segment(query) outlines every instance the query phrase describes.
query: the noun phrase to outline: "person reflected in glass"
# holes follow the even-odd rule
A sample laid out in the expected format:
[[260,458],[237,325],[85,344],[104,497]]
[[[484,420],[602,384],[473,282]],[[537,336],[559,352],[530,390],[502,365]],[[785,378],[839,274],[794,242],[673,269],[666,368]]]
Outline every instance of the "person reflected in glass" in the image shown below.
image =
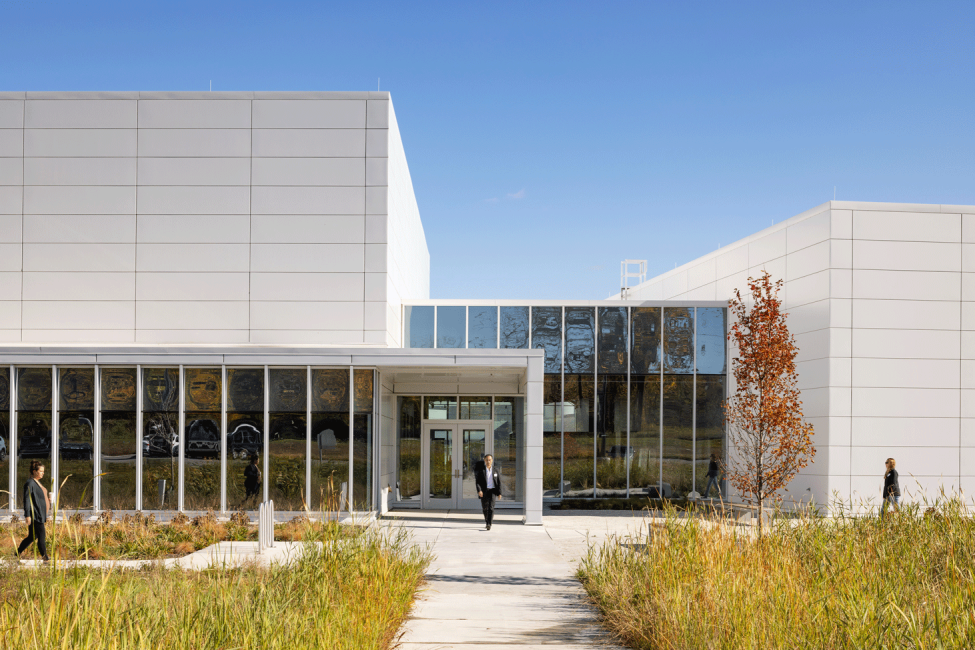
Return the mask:
[[888,507],[892,505],[895,510],[899,512],[899,500],[901,495],[899,487],[899,475],[895,468],[896,462],[894,458],[888,458],[885,463],[884,484],[882,493],[883,503],[881,513],[881,520],[885,517]]
[[719,464],[717,454],[713,453],[710,456],[709,465],[707,475],[708,480],[703,497],[708,499],[711,487],[713,484],[720,500],[721,496],[719,477]]
[[495,498],[501,496],[501,484],[499,471],[493,464],[493,455],[487,454],[483,461],[479,461],[475,467],[475,482],[481,502],[487,531],[491,529],[493,519]]
[[46,539],[45,524],[50,507],[49,493],[40,482],[43,478],[45,471],[45,466],[39,461],[35,460],[30,463],[30,477],[24,485],[24,510],[28,534],[18,547],[18,558],[36,541],[41,558],[45,563],[49,560],[46,547]]
[[252,498],[255,502],[259,501],[259,495],[261,484],[262,475],[258,463],[258,455],[253,453],[250,457],[250,463],[244,468],[244,478],[245,496],[242,507],[252,502]]

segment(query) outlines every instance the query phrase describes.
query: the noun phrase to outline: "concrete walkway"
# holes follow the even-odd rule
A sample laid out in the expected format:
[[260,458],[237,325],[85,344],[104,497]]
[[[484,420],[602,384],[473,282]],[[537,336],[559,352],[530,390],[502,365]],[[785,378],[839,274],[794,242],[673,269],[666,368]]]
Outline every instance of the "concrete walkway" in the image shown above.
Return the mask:
[[[518,648],[618,648],[604,631],[575,576],[577,555],[585,549],[585,534],[554,526],[555,537],[570,539],[560,546],[547,526],[523,526],[520,514],[497,514],[491,531],[486,530],[480,512],[392,512],[382,525],[401,525],[411,531],[417,544],[430,544],[436,557],[428,572],[426,587],[417,600],[400,642],[403,650],[437,650],[482,648],[488,645]],[[630,516],[625,525],[638,525],[642,518]],[[601,531],[606,520],[599,517],[592,525]],[[624,520],[618,517],[612,529],[619,529]],[[559,518],[562,526],[574,525],[567,519]]]

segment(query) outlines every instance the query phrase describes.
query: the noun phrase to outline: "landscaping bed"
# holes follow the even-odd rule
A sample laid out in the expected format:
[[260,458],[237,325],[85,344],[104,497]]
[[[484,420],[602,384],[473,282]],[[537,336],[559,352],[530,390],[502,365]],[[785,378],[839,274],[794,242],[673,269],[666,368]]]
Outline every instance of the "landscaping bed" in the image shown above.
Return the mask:
[[551,510],[631,510],[636,511],[647,510],[657,510],[662,511],[669,507],[681,511],[694,508],[695,504],[684,499],[671,500],[667,499],[649,499],[645,497],[632,497],[627,498],[576,499],[572,498],[564,499],[560,502],[549,506]]
[[622,642],[633,648],[808,648],[975,647],[975,520],[960,501],[948,500],[929,508],[907,507],[886,517],[779,519],[760,541],[753,527],[736,527],[698,517],[668,517],[665,524],[654,528],[651,538],[613,540],[592,550],[582,562],[578,575],[608,626]]

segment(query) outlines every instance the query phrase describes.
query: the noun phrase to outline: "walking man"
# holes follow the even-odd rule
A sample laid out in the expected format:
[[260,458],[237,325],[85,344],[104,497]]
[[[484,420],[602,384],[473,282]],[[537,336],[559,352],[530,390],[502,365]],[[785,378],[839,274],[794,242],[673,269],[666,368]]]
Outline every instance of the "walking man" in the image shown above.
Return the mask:
[[493,456],[489,454],[475,467],[475,482],[481,502],[487,530],[491,529],[493,519],[495,498],[501,495],[501,484],[499,471],[493,465]]
[[712,484],[714,485],[718,493],[718,497],[721,498],[720,485],[718,480],[719,472],[718,456],[713,452],[710,456],[710,460],[707,475],[708,480],[704,495],[705,498],[708,498]]
[[45,524],[50,507],[50,500],[48,492],[40,482],[44,477],[45,467],[40,461],[35,460],[30,463],[30,477],[24,485],[24,510],[28,534],[18,547],[18,558],[36,541],[41,558],[45,563],[49,560],[46,547],[46,539]]
[[881,514],[881,519],[883,519],[888,509],[888,507],[892,505],[894,509],[899,511],[899,500],[901,495],[899,487],[899,475],[895,468],[896,462],[894,458],[888,458],[885,463],[884,484],[882,494],[883,500]]
[[258,502],[261,500],[259,494],[261,486],[261,472],[258,463],[259,458],[257,454],[250,455],[250,464],[244,468],[244,484],[246,495],[242,507],[250,502],[253,497]]

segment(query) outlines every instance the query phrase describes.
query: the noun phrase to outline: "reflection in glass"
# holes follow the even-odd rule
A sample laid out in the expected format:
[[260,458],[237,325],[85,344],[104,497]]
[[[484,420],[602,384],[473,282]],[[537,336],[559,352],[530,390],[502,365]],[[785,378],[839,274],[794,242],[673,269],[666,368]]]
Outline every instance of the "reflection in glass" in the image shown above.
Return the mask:
[[726,331],[726,308],[697,308],[696,359],[697,373],[704,374],[723,375],[726,371],[726,355],[725,351]]
[[452,486],[453,464],[452,460],[453,442],[453,431],[449,428],[439,429],[431,428],[429,432],[430,442],[429,470],[430,474],[430,498],[450,498],[452,494]]
[[601,307],[598,315],[599,329],[598,354],[598,373],[620,374],[625,375],[627,371],[626,366],[627,358],[626,346],[627,342],[627,311],[625,307]]
[[[724,458],[724,417],[723,402],[725,398],[725,375],[697,375],[695,463],[696,467],[695,489],[704,496],[704,490],[708,483],[707,472],[711,454],[716,454],[719,464]],[[710,497],[718,496],[712,488]]]
[[421,466],[421,426],[422,422],[421,411],[421,397],[398,397],[399,426],[398,433],[398,457],[395,500],[399,501],[418,499],[420,494]]
[[428,397],[424,398],[424,418],[430,420],[450,420],[457,419],[457,398],[454,396],[438,397]]
[[437,310],[437,323],[436,327],[438,348],[464,348],[466,339],[466,307],[452,306],[439,306]]
[[668,308],[664,309],[664,372],[676,374],[693,374],[694,333],[694,325],[693,308]]
[[491,419],[491,397],[472,397],[462,396],[460,399],[460,414],[459,418],[465,420],[487,420]]
[[196,511],[219,510],[221,489],[221,435],[220,431],[222,390],[221,368],[189,368],[185,371],[185,428],[183,433],[184,461],[184,509]]
[[352,474],[353,488],[352,496],[355,509],[366,511],[372,509],[373,499],[373,462],[372,458],[374,441],[373,410],[374,400],[374,372],[370,369],[356,369],[354,373],[355,397],[353,460],[353,470]]
[[593,497],[594,461],[594,377],[590,375],[573,375],[565,374],[564,419],[565,423],[564,436],[564,457],[563,480],[569,483],[563,496],[570,497]]
[[500,307],[500,348],[505,349],[527,349],[529,344],[529,307]]
[[59,368],[59,439],[58,443],[59,463],[58,477],[59,489],[59,506],[66,510],[88,509],[93,507],[94,477],[94,368]]
[[434,348],[434,306],[404,306],[404,343],[406,348]]
[[9,418],[10,409],[9,372],[8,367],[0,367],[0,510],[10,509],[10,488],[9,484],[10,454],[12,442],[10,435]]
[[670,484],[674,498],[680,498],[686,495],[692,488],[693,434],[693,375],[664,375],[662,482]]
[[52,368],[46,368],[17,368],[17,420],[16,424],[17,474],[17,494],[21,498],[23,486],[30,478],[29,468],[31,460],[41,460],[47,469],[43,483],[49,491],[55,480],[51,466],[52,428]]
[[545,363],[544,372],[549,373],[561,373],[562,325],[562,311],[560,307],[534,307],[532,311],[532,348],[545,350]]
[[297,511],[305,509],[306,459],[307,428],[306,424],[307,386],[307,369],[270,368],[269,373],[269,410],[270,426],[269,430],[268,481],[269,498],[274,501],[275,509]]
[[178,456],[179,438],[177,433],[179,420],[178,405],[179,368],[143,368],[143,428],[142,451],[143,459],[142,482],[142,508],[146,510],[177,509]]
[[[581,374],[592,373],[594,368],[595,336],[595,308],[565,308],[565,373]],[[550,372],[558,372],[557,369]]]
[[477,500],[478,496],[474,471],[477,463],[482,461],[485,455],[486,433],[484,429],[471,429],[463,428],[461,432],[462,438],[462,499]]
[[543,395],[543,488],[545,497],[561,497],[562,463],[562,437],[561,433],[562,419],[561,375],[544,374]]
[[659,481],[660,441],[660,397],[661,383],[659,374],[652,375],[630,375],[630,444],[631,448],[630,475],[630,495],[656,495]]
[[[311,469],[311,509],[328,512],[338,511],[342,483],[349,482],[349,393],[350,375],[348,369],[312,369],[312,446]],[[344,509],[348,504],[341,504]]]
[[472,306],[468,310],[469,323],[468,328],[468,348],[493,349],[498,347],[498,307]]
[[[255,510],[264,499],[265,470],[264,443],[264,368],[228,368],[227,373],[227,428],[225,432],[227,461],[227,507],[233,510]],[[254,470],[248,470],[252,456],[257,456],[257,467],[260,473],[260,479]],[[290,510],[286,503],[280,503],[275,499],[276,510]],[[218,459],[220,452],[218,438],[216,452]],[[268,463],[273,462],[273,458],[269,456]],[[268,475],[274,474],[269,467]]]
[[494,404],[494,417],[493,450],[494,462],[498,466],[501,478],[503,498],[518,501],[523,501],[522,488],[524,481],[517,479],[522,470],[521,450],[524,444],[523,436],[524,424],[524,397],[496,397]]
[[660,369],[661,343],[661,309],[657,307],[633,307],[631,311],[631,374],[648,374],[659,373]]
[[598,496],[609,497],[625,497],[627,485],[627,459],[631,457],[632,447],[627,445],[627,375],[598,374],[597,440],[596,444]]
[[100,444],[101,462],[100,471],[101,492],[100,509],[105,510],[132,510],[136,508],[136,471],[138,438],[137,433],[137,411],[136,406],[137,374],[135,368],[102,368],[100,372],[101,394],[101,407]]

